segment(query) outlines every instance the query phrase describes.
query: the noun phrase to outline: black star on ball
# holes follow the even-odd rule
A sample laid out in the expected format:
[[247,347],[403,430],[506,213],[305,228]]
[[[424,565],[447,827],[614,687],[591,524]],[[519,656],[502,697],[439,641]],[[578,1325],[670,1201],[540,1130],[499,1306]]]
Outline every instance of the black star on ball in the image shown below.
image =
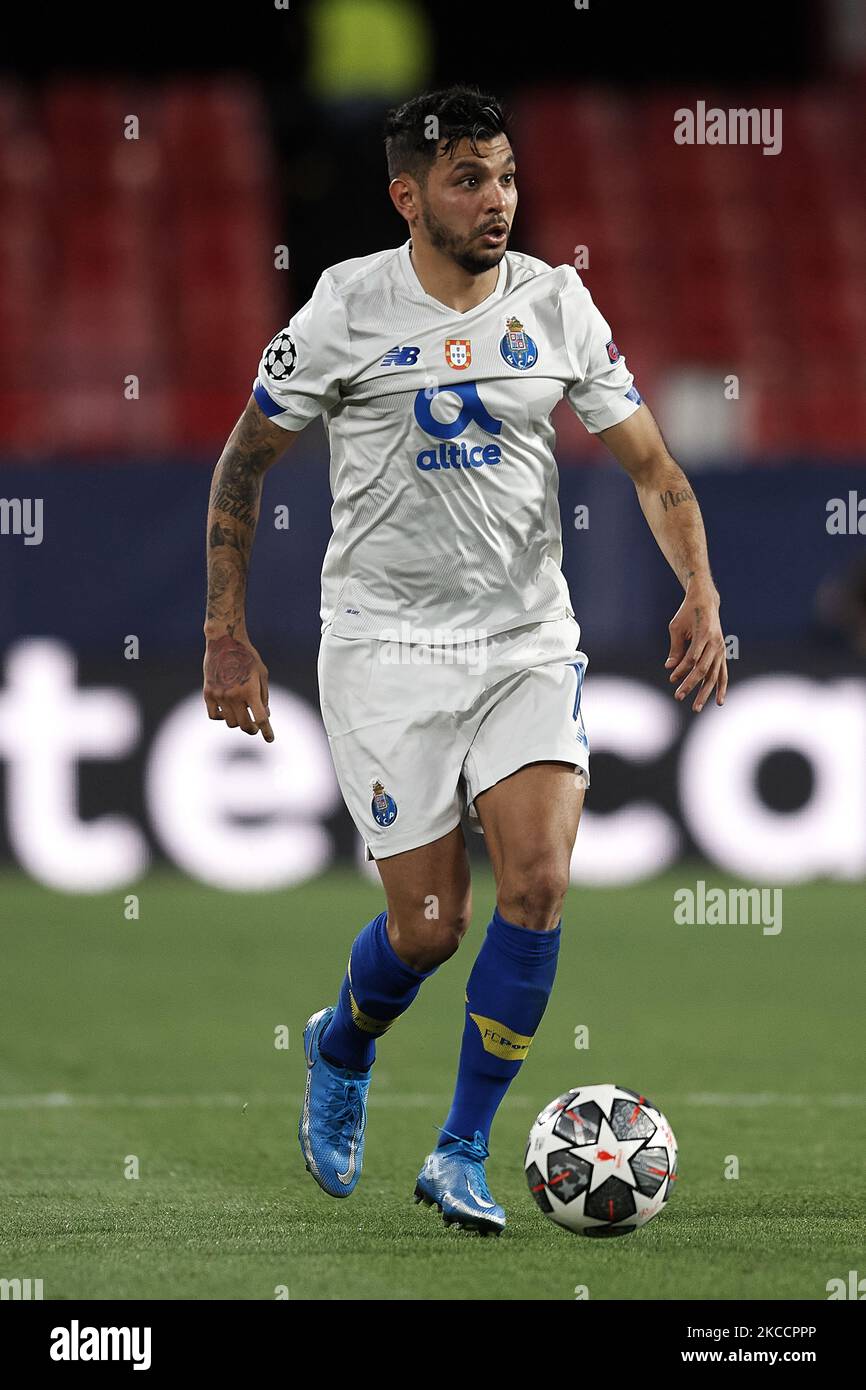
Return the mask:
[[281,380],[287,378],[294,370],[297,358],[296,350],[293,340],[289,334],[284,331],[276,335],[265,351],[264,358],[264,364],[267,372],[275,380]]

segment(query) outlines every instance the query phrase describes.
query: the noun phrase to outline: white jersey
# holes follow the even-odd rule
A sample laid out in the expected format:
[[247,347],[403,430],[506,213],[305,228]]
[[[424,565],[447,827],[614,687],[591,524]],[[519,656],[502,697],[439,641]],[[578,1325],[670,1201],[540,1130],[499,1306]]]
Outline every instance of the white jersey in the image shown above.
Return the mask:
[[533,622],[574,614],[563,571],[554,430],[548,418],[563,395],[592,434],[624,421],[642,402],[606,322],[574,268],[508,250],[500,261],[497,288],[481,303],[462,314],[424,292],[410,259],[411,239],[402,246],[337,264],[322,272],[311,298],[264,350],[252,391],[265,415],[292,432],[323,413],[330,448],[333,531],[322,570],[321,626],[338,635],[440,643],[461,642]]

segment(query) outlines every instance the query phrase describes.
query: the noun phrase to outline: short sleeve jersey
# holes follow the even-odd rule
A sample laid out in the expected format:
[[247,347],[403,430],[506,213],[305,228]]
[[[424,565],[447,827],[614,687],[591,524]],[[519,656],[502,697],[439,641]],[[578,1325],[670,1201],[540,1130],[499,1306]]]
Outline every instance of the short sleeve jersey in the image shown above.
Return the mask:
[[322,571],[321,623],[339,635],[394,639],[396,629],[414,641],[457,642],[574,612],[561,568],[562,548],[554,430],[548,417],[564,395],[591,434],[626,420],[642,401],[606,322],[572,265],[552,266],[520,252],[505,252],[495,289],[482,303],[461,314],[425,292],[414,270],[410,239],[400,247],[340,263],[323,272],[310,299],[264,349],[252,391],[259,406],[276,424],[297,432],[321,414],[329,443],[333,530]]

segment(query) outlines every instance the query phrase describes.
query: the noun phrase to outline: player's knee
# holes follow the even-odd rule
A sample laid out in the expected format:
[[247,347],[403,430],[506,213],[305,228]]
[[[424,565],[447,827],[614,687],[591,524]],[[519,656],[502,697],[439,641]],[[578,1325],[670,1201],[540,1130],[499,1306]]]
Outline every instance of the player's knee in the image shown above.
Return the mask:
[[569,866],[559,857],[540,855],[533,860],[507,871],[500,886],[498,897],[500,913],[506,920],[536,930],[547,930],[556,925],[569,884]]
[[423,972],[441,964],[455,954],[469,926],[471,918],[471,896],[446,905],[436,900],[426,903],[423,911],[399,916],[389,914],[389,929],[393,931],[392,943],[399,956],[416,971]]
[[446,959],[456,952],[470,925],[472,908],[471,899],[468,897],[449,909],[442,924],[442,949],[447,951]]
[[470,925],[471,915],[471,902],[468,898],[455,904],[448,905],[438,920],[431,924],[432,929],[429,935],[429,946],[431,957],[435,957],[435,964],[441,964],[455,954]]

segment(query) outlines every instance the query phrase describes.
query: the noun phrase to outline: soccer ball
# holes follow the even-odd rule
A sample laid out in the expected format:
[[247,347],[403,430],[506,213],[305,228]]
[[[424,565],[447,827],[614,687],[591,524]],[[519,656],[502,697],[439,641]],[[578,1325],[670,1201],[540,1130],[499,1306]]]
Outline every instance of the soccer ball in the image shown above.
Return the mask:
[[295,345],[291,336],[286,331],[281,331],[274,338],[265,350],[264,357],[264,363],[267,373],[275,380],[282,380],[289,376],[295,368],[297,357]]
[[536,1203],[552,1222],[573,1232],[594,1237],[623,1235],[635,1230],[656,1215],[666,1203],[676,1180],[677,1144],[667,1118],[642,1094],[610,1084],[573,1088],[552,1101],[538,1115],[529,1134],[524,1163],[529,1188]]

